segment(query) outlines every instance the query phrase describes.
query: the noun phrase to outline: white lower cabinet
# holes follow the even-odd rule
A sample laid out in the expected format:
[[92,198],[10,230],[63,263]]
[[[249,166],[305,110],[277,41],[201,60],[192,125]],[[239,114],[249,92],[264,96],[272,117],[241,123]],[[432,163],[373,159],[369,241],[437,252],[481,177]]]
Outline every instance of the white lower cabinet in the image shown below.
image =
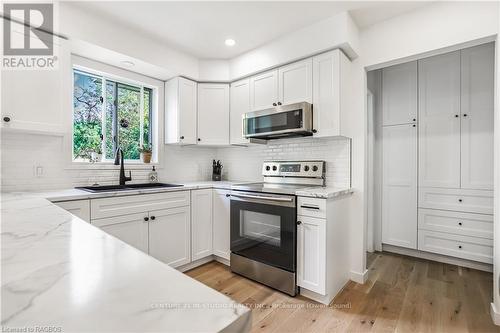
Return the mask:
[[213,192],[213,254],[229,261],[230,257],[230,191],[226,190],[214,189]]
[[[90,204],[92,208],[91,223],[109,234],[166,263],[173,267],[177,267],[191,262],[191,215],[189,198],[191,194],[188,190],[153,194],[145,194],[139,195],[98,199],[92,199]],[[153,209],[167,207],[163,209]]]
[[190,220],[190,206],[184,206],[165,210],[153,211],[149,213],[149,254],[161,261],[173,267],[177,267],[186,264],[190,262],[191,231]]
[[424,230],[419,230],[418,236],[419,250],[441,254],[491,264],[493,263],[493,239],[487,239],[446,233]]
[[94,220],[93,219],[92,224],[100,228],[107,233],[144,252],[148,253],[148,224],[147,220],[148,216],[147,212],[143,213],[139,213]]
[[297,234],[297,283],[300,288],[300,294],[323,304],[329,304],[349,280],[350,265],[348,256],[344,253],[348,245],[349,212],[350,208],[349,201],[350,194],[327,199],[320,198],[298,197]]
[[326,287],[325,281],[326,277],[325,271],[326,267],[326,220],[322,219],[304,216],[298,216],[299,223],[297,229],[297,285],[322,295],[325,295]]
[[54,203],[54,204],[66,210],[72,214],[80,218],[86,222],[90,222],[90,200],[76,200],[72,201],[58,202]]
[[192,218],[191,222],[192,230],[191,234],[192,242],[191,246],[192,254],[192,261],[197,260],[212,255],[213,251],[212,234],[213,225],[212,220],[212,188],[207,189],[203,189],[191,191],[191,210]]

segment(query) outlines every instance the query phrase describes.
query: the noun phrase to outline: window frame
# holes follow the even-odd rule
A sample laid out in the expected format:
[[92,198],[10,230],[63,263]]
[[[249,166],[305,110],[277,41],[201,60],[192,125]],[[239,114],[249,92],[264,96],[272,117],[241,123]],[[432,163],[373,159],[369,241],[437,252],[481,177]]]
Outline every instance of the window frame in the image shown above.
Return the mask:
[[[144,93],[145,89],[149,89],[149,119],[150,123],[148,137],[153,149],[153,154],[151,163],[147,164],[143,163],[141,159],[125,159],[126,164],[149,165],[158,165],[160,151],[158,146],[160,143],[159,133],[160,129],[156,122],[160,121],[159,117],[158,104],[154,100],[159,98],[159,94],[158,87],[141,81],[127,78],[123,76],[111,74],[107,72],[83,66],[73,62],[71,69],[71,123],[70,152],[73,165],[106,165],[113,164],[114,159],[106,159],[106,128],[105,124],[106,120],[107,103],[106,94],[108,81],[115,83],[115,102],[118,91],[118,85],[120,84],[140,89],[140,122],[141,132],[138,144],[142,145],[144,138],[143,134],[144,106]],[[76,160],[74,154],[74,76],[75,72],[101,79],[102,93],[101,99],[103,99],[101,116],[102,126],[101,131],[103,156],[101,162],[93,163],[83,160]],[[117,112],[116,108],[113,117],[114,128],[111,130],[115,133],[118,133],[117,129],[118,125],[116,120]],[[114,151],[116,149],[118,136],[112,139]]]

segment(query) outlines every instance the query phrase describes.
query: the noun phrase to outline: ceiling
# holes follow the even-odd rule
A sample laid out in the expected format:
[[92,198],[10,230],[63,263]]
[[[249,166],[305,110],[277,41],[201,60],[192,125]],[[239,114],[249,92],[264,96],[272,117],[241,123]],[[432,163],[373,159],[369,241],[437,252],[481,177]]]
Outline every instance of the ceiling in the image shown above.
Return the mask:
[[[115,22],[120,23],[149,36],[154,40],[165,43],[201,59],[229,59],[255,48],[283,35],[339,13],[348,10],[360,28],[366,27],[375,23],[427,4],[426,2],[412,1],[370,1],[308,2],[304,1],[296,2],[212,2],[126,1],[103,1],[99,2],[72,2],[73,5],[97,15],[103,16]],[[228,48],[223,42],[228,38],[236,40],[236,45]]]

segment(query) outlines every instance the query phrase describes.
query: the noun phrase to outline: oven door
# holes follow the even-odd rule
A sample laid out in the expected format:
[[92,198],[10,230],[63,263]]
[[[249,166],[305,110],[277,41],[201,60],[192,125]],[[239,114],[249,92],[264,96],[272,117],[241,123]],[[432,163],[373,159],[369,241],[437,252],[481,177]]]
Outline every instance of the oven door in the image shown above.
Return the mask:
[[296,135],[312,135],[312,107],[310,103],[297,103],[264,110],[247,113],[243,116],[243,135],[247,138],[261,138],[266,139]]
[[231,251],[236,254],[260,262],[292,272],[296,272],[296,207],[295,196],[267,194],[249,192],[231,191]]

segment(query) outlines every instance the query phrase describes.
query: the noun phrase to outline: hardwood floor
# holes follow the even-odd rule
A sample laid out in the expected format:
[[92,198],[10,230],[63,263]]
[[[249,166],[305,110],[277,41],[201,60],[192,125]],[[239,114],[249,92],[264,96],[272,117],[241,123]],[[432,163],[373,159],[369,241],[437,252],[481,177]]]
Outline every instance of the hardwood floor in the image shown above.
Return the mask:
[[236,301],[244,304],[252,309],[253,325],[252,332],[413,332],[500,332],[500,328],[492,323],[489,312],[490,302],[492,298],[492,274],[471,269],[388,253],[377,253],[371,259],[369,280],[363,286],[350,281],[344,289],[328,307],[300,296],[293,298],[245,278],[230,272],[229,268],[217,262],[211,262],[187,272],[189,276],[225,294]]

